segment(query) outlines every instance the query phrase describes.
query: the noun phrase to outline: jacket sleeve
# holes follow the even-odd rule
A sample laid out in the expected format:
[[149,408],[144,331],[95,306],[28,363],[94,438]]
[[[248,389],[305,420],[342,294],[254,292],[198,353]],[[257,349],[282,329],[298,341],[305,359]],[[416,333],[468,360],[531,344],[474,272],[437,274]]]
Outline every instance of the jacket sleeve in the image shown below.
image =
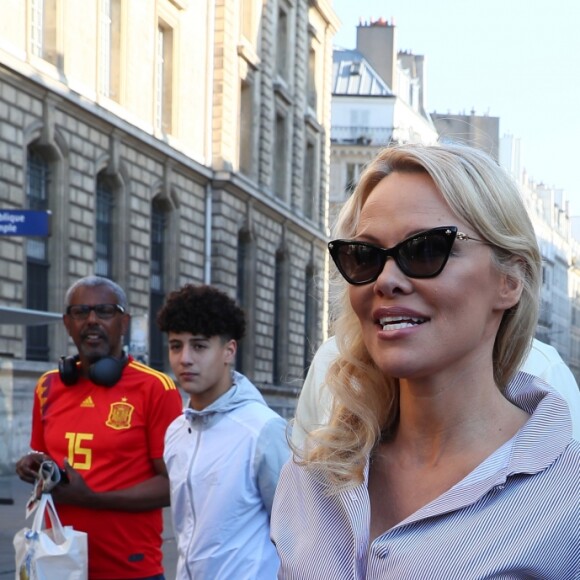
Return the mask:
[[339,354],[335,338],[333,337],[324,343],[315,354],[302,387],[298,401],[292,431],[292,442],[296,448],[302,448],[308,432],[315,429],[328,422],[332,401],[331,394],[325,386],[326,375],[329,368]]
[[261,430],[257,443],[254,464],[259,492],[269,515],[271,514],[273,500],[281,469],[290,457],[290,451],[287,439],[287,422],[281,417],[275,417],[268,421]]

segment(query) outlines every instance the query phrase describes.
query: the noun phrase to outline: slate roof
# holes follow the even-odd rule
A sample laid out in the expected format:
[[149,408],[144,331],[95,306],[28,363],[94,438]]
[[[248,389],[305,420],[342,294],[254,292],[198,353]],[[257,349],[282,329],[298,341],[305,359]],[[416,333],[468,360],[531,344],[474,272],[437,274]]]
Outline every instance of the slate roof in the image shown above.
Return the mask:
[[333,50],[333,77],[332,92],[333,96],[395,96],[389,87],[365,59],[361,53],[355,50],[351,50],[335,47]]

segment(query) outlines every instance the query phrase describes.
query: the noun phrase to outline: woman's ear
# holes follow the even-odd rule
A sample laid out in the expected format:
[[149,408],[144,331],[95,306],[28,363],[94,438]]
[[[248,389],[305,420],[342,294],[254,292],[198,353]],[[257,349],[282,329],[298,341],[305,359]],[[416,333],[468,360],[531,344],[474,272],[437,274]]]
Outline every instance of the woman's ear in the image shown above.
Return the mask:
[[498,295],[498,308],[504,310],[511,308],[519,302],[521,295],[523,291],[525,275],[525,262],[522,258],[516,257],[512,257],[501,279],[501,283]]

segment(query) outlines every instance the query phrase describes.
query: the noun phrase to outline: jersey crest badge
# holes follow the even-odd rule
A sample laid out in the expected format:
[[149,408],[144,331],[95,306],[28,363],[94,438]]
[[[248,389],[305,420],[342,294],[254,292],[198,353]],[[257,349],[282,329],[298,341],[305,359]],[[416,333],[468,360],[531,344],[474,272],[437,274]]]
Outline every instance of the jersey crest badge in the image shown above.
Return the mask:
[[109,427],[118,430],[129,429],[131,426],[131,418],[134,410],[134,406],[126,402],[124,397],[122,401],[111,404],[108,418],[105,424]]

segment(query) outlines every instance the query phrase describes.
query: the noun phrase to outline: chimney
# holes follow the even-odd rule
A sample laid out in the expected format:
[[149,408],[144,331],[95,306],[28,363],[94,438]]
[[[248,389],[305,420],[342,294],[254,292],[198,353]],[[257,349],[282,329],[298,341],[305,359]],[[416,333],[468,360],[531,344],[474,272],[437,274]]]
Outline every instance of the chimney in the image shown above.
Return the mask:
[[396,29],[395,25],[381,18],[366,24],[359,24],[357,27],[357,43],[356,48],[370,64],[394,93],[397,94],[397,66]]

